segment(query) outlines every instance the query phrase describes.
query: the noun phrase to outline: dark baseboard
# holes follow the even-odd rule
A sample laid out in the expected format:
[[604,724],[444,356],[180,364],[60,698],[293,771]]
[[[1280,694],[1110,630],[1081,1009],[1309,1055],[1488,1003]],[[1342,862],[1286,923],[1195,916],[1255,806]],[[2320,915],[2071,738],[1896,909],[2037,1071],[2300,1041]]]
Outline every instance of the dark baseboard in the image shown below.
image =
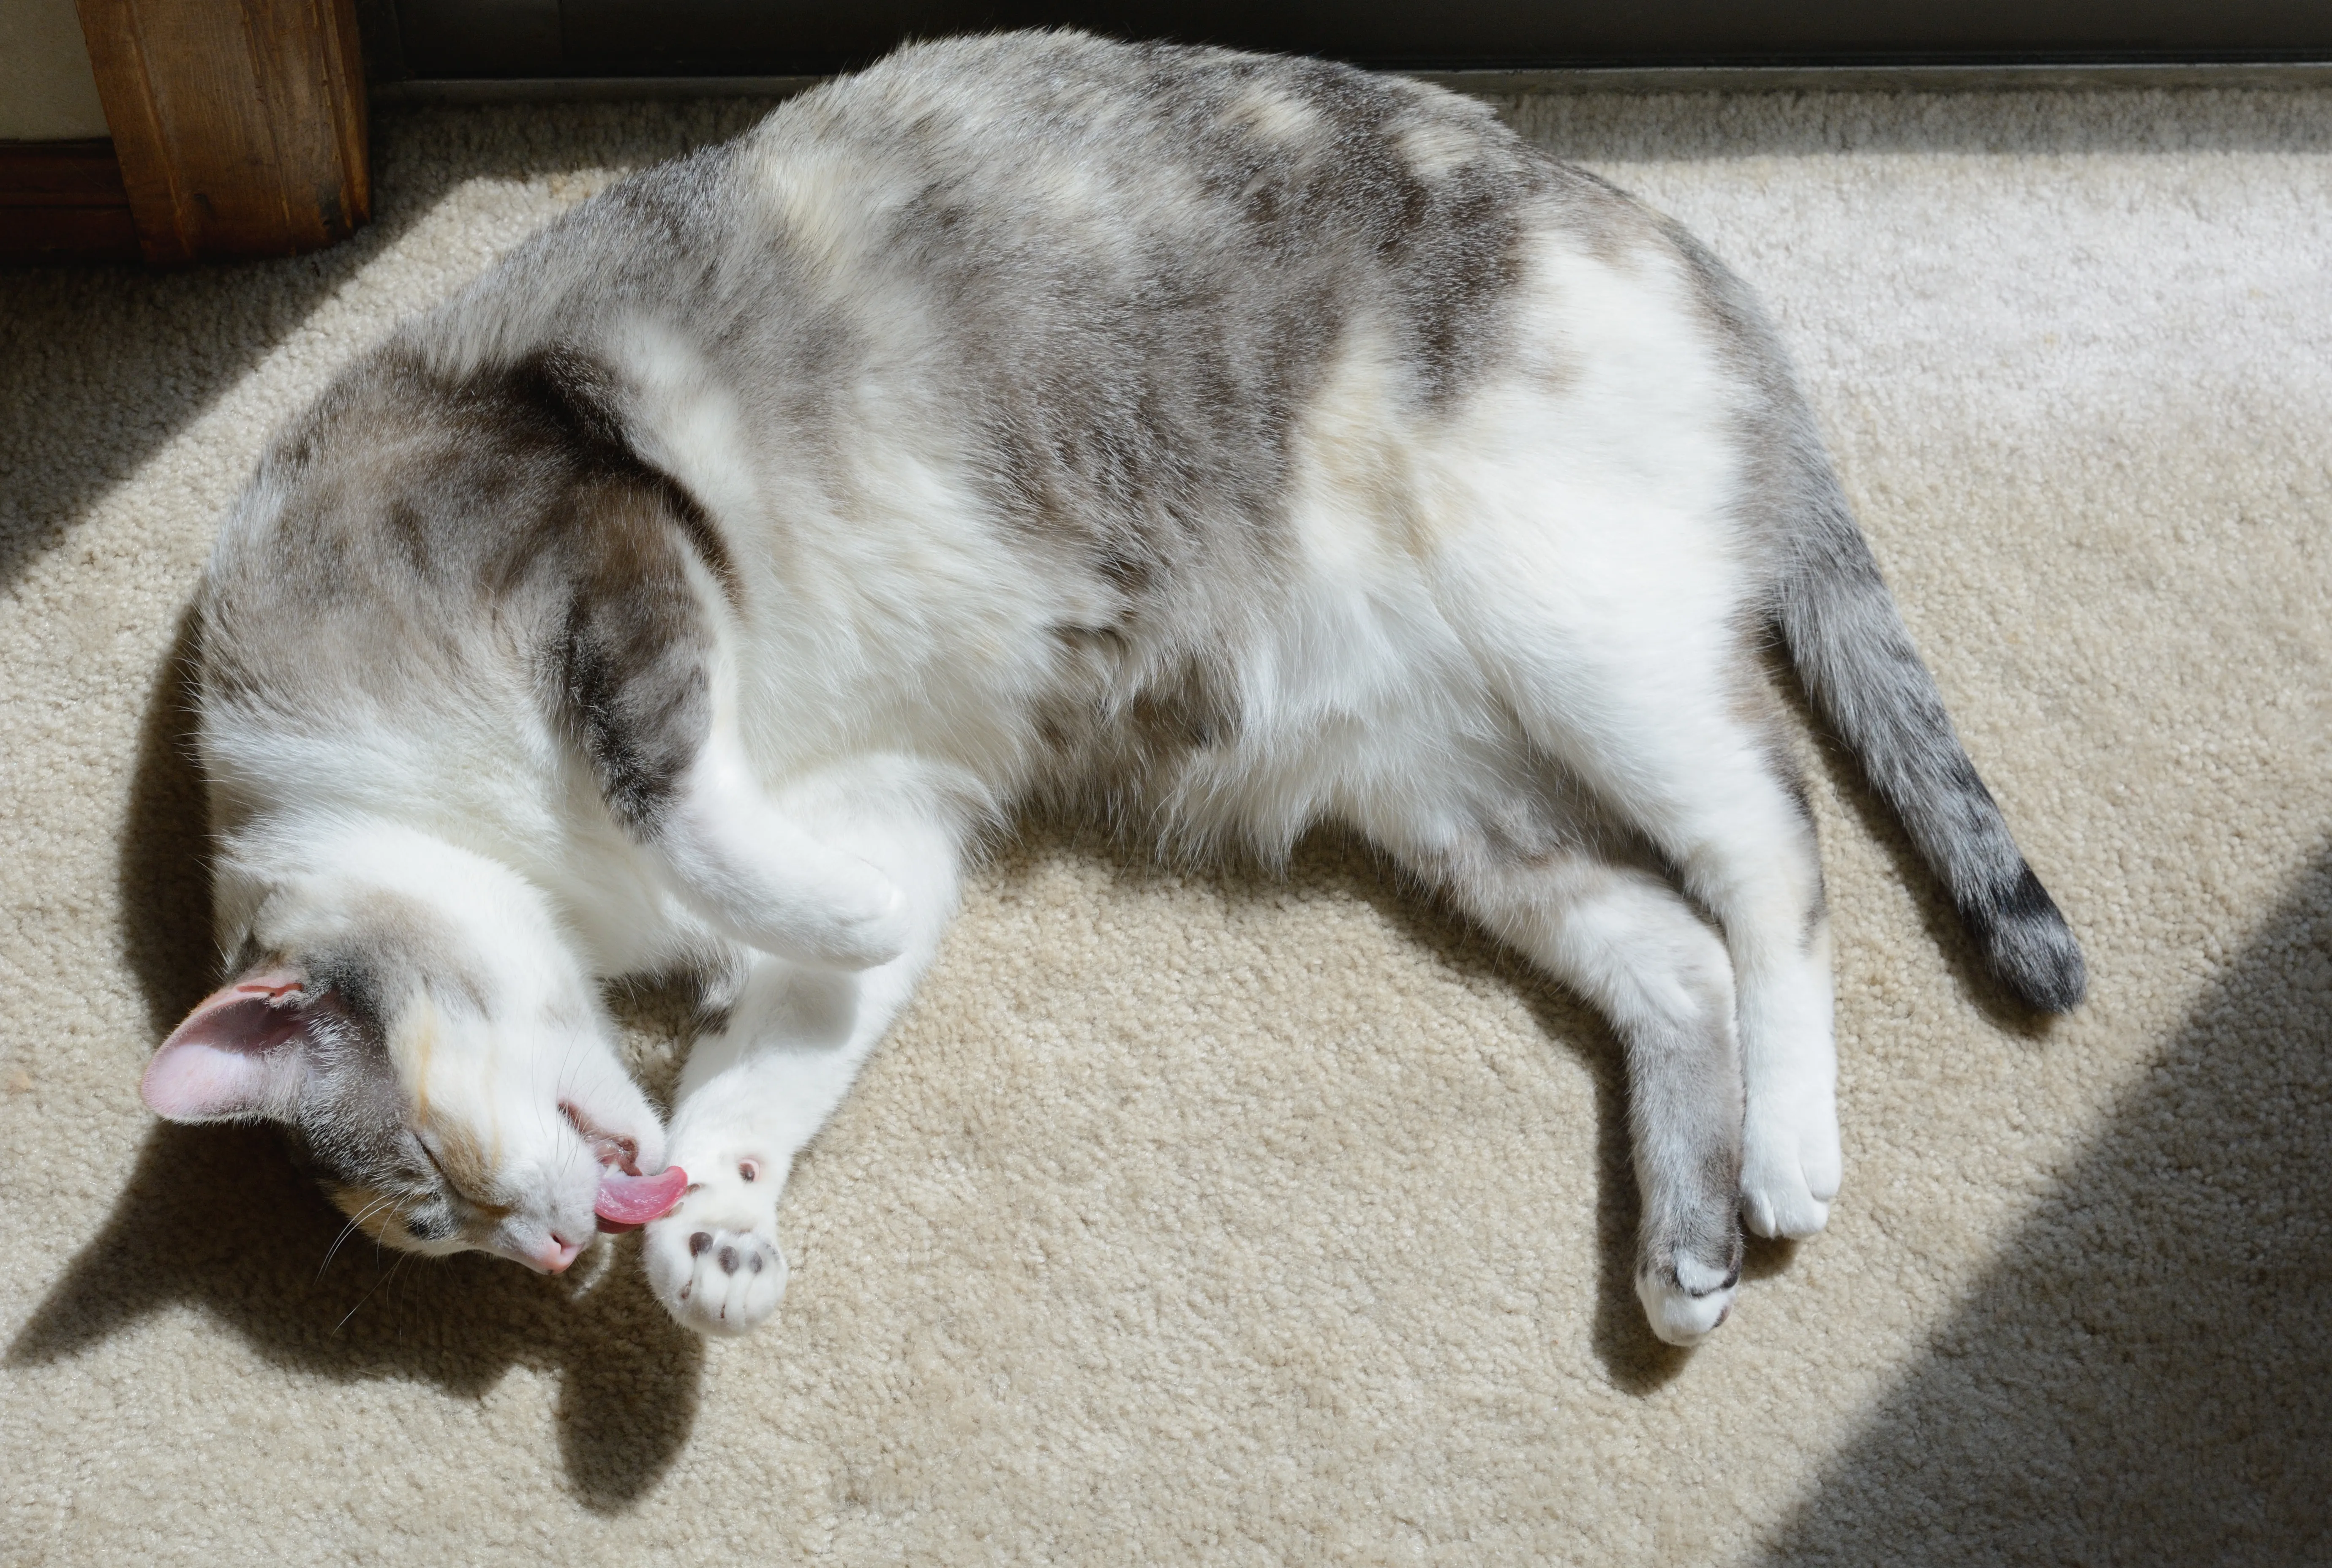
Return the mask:
[[0,142],[0,265],[139,261],[141,253],[118,156],[110,139],[54,142]]
[[793,0],[358,0],[378,81],[403,79],[775,78],[823,75],[864,65],[908,39],[1027,26],[1074,26],[1119,37],[1164,39],[1322,56],[1414,73],[1609,69],[2146,65],[2332,60],[2332,6],[2322,0],[1455,0],[1429,6],[1368,0],[869,0],[841,6]]
[[[1935,64],[1603,67],[1533,70],[1498,69],[1407,72],[1457,91],[1480,95],[1537,91],[1639,93],[1797,91],[2002,91],[2051,90],[2281,89],[2332,86],[2332,57],[2324,61],[2261,62]],[[370,94],[376,107],[425,103],[561,102],[707,98],[782,99],[827,80],[816,74],[416,79],[375,82]]]

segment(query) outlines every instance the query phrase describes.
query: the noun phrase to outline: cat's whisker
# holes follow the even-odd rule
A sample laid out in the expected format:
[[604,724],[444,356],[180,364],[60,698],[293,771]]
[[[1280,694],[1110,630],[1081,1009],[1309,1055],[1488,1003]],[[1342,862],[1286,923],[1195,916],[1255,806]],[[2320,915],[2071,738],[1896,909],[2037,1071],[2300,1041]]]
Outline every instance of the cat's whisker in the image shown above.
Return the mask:
[[332,1333],[337,1335],[380,1287],[395,1277],[407,1254],[399,1251],[396,1256],[389,1267],[334,1326]]
[[[364,1219],[395,1200],[391,1197],[382,1196],[356,1214],[349,1218],[329,1248],[319,1268],[316,1278],[320,1281],[334,1257],[350,1235],[360,1229]],[[376,1246],[379,1246],[378,1238],[375,1236]]]
[[314,1277],[320,1283],[329,1269],[330,1264],[349,1236],[357,1229],[356,1221],[352,1219],[345,1223],[329,1248]]

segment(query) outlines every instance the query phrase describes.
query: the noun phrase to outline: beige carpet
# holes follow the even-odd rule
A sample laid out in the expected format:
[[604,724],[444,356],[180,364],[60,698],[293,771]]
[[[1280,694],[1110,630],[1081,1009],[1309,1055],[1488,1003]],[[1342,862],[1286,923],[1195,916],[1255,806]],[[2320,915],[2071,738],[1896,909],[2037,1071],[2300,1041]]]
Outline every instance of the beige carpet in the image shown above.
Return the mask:
[[[1765,292],[1798,354],[1858,504],[1980,763],[2089,950],[2094,999],[2047,1029],[2002,1011],[1898,838],[1834,764],[1817,786],[1838,927],[1846,1190],[1825,1237],[1757,1250],[1733,1322],[1689,1356],[1647,1338],[1626,1279],[1632,1210],[1610,1038],[1589,1015],[1396,891],[1348,846],[1316,842],[1288,883],[1168,875],[1057,835],[984,873],[923,996],[795,1178],[781,1219],[796,1268],[784,1312],[757,1340],[703,1347],[662,1319],[625,1248],[559,1282],[481,1259],[394,1267],[338,1229],[261,1134],[158,1128],[134,1093],[144,1055],[206,981],[198,826],[166,661],[215,518],[273,424],[401,312],[437,298],[609,173],[740,127],[742,106],[411,110],[380,117],[378,223],[323,257],[153,279],[126,272],[0,275],[0,812],[5,812],[0,1123],[0,1557],[12,1563],[2326,1563],[2332,1545],[2332,94],[1525,100],[1524,128],[1682,216]],[[636,1001],[645,1070],[668,1082],[676,997]]]

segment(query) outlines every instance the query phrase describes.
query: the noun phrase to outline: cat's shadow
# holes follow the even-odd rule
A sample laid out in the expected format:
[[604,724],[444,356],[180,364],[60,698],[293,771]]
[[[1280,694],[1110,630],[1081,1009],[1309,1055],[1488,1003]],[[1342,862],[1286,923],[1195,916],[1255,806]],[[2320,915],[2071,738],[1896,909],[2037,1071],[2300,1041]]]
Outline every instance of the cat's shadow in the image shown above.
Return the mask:
[[[644,1286],[633,1245],[599,1248],[577,1278],[542,1279],[484,1257],[401,1260],[342,1230],[339,1216],[291,1168],[272,1132],[157,1126],[109,1218],[5,1353],[9,1364],[52,1361],[112,1336],[154,1311],[190,1302],[234,1324],[266,1357],[311,1375],[339,1380],[397,1379],[431,1383],[456,1397],[480,1400],[514,1366],[560,1375],[559,1438],[571,1484],[588,1506],[617,1512],[643,1496],[680,1455],[693,1426],[705,1353],[700,1340],[674,1324]],[[1632,1287],[1638,1213],[1620,1048],[1600,1017],[1510,951],[1406,886],[1357,838],[1321,832],[1300,848],[1295,876],[1368,901],[1397,929],[1458,971],[1518,988],[1548,1039],[1572,1050],[1591,1073],[1595,1095],[1597,1290],[1589,1345],[1616,1388],[1648,1394],[1680,1374],[1690,1355],[1651,1336]],[[187,617],[148,696],[119,867],[123,943],[158,1039],[213,983],[203,791],[190,755],[190,686],[195,630]],[[2001,1025],[2032,1027],[1991,984],[1907,843],[1844,759],[1826,750],[1817,759],[1911,885],[1925,890],[1923,915],[1961,988]],[[652,1080],[671,1076],[686,1003],[652,991],[625,1003],[666,1046],[639,1065]],[[1744,1274],[1753,1280],[1785,1270],[1794,1248],[1752,1239]],[[1038,831],[1065,832],[1138,880],[1146,864],[1075,829],[1031,823]]]
[[[293,1168],[271,1129],[155,1126],[108,1217],[4,1353],[10,1366],[52,1362],[128,1331],[147,1315],[190,1304],[234,1328],[266,1359],[309,1377],[342,1382],[385,1380],[430,1384],[454,1397],[479,1401],[515,1367],[559,1377],[558,1434],[570,1485],[588,1507],[616,1513],[645,1496],[683,1451],[695,1419],[704,1353],[701,1339],[674,1324],[644,1284],[634,1242],[596,1248],[569,1278],[543,1278],[481,1254],[435,1260],[386,1253],[355,1233]],[[214,983],[203,793],[190,757],[188,671],[195,650],[191,618],[182,618],[177,641],[148,694],[119,865],[123,944],[158,1040]],[[653,992],[616,1000],[650,1035],[669,1037],[679,1026],[674,997]],[[669,1050],[645,1064],[652,1076],[669,1063]]]
[[265,1360],[310,1380],[419,1382],[477,1403],[516,1367],[559,1377],[558,1437],[569,1482],[582,1502],[600,1512],[619,1512],[646,1494],[683,1451],[695,1420],[704,1352],[701,1339],[674,1324],[646,1288],[633,1244],[595,1249],[573,1278],[543,1278],[477,1253],[435,1260],[386,1253],[345,1229],[313,1188],[293,1171],[272,1130],[158,1124],[150,1134],[110,1213],[7,1349],[6,1365],[37,1365],[65,1359],[128,1331],[147,1315],[191,1305],[236,1331]]
[[[425,1380],[459,1397],[480,1398],[513,1365],[561,1372],[560,1433],[570,1477],[586,1502],[613,1511],[643,1496],[681,1452],[693,1422],[703,1351],[646,1293],[631,1247],[605,1249],[587,1281],[547,1281],[484,1257],[396,1261],[359,1236],[339,1245],[339,1218],[290,1167],[272,1133],[253,1130],[156,1128],[112,1214],[7,1353],[9,1362],[54,1360],[175,1302],[196,1301],[234,1323],[268,1356],[326,1377]],[[1652,1337],[1633,1289],[1634,1235],[1640,1209],[1630,1162],[1620,1049],[1598,1015],[1509,951],[1410,888],[1358,838],[1324,831],[1300,847],[1294,875],[1366,901],[1404,935],[1459,972],[1517,988],[1548,1040],[1572,1051],[1591,1074],[1595,1095],[1597,1291],[1589,1345],[1616,1388],[1648,1394],[1680,1374],[1690,1355]],[[188,617],[148,701],[119,866],[124,942],[158,1039],[212,984],[202,789],[188,751],[194,629]],[[1840,758],[1828,753],[1816,762],[1840,782],[1915,886],[1926,881],[1912,853]],[[653,1078],[671,1076],[686,1006],[652,993],[632,1002],[668,1047],[641,1065]],[[1964,987],[1980,998],[1989,990],[1945,910],[1926,914]],[[1130,880],[1151,874],[1149,864],[1066,823],[1026,825],[1113,860]],[[1752,1239],[1744,1275],[1754,1280],[1786,1269],[1794,1248]],[[1231,896],[1264,886],[1229,875],[1221,884]]]

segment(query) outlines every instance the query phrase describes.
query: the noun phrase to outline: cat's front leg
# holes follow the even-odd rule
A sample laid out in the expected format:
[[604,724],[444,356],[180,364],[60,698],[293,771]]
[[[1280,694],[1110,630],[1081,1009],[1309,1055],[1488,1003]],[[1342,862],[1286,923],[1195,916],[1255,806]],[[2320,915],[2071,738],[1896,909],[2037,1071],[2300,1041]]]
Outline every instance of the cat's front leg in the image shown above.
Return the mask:
[[685,902],[723,933],[762,951],[813,965],[855,970],[894,961],[905,951],[913,916],[903,892],[878,865],[820,828],[816,815],[798,816],[763,792],[734,737],[715,725],[679,782],[671,806],[653,837]]
[[706,1334],[741,1334],[766,1319],[781,1301],[790,1270],[775,1232],[776,1206],[795,1151],[750,1114],[753,1103],[776,1086],[743,1074],[702,1098],[679,1164],[692,1178],[682,1201],[668,1216],[647,1226],[643,1256],[653,1290],[679,1322]]
[[739,1334],[767,1320],[782,1297],[789,1271],[776,1233],[776,1209],[795,1157],[827,1120],[926,969],[957,899],[957,850],[952,834],[933,822],[887,827],[877,842],[857,841],[897,884],[907,905],[905,951],[887,963],[855,971],[817,968],[767,955],[757,955],[723,1025],[698,1041],[691,1055],[667,1139],[670,1161],[688,1172],[691,1183],[674,1210],[646,1227],[644,1257],[652,1288],[679,1323],[705,1334]]

